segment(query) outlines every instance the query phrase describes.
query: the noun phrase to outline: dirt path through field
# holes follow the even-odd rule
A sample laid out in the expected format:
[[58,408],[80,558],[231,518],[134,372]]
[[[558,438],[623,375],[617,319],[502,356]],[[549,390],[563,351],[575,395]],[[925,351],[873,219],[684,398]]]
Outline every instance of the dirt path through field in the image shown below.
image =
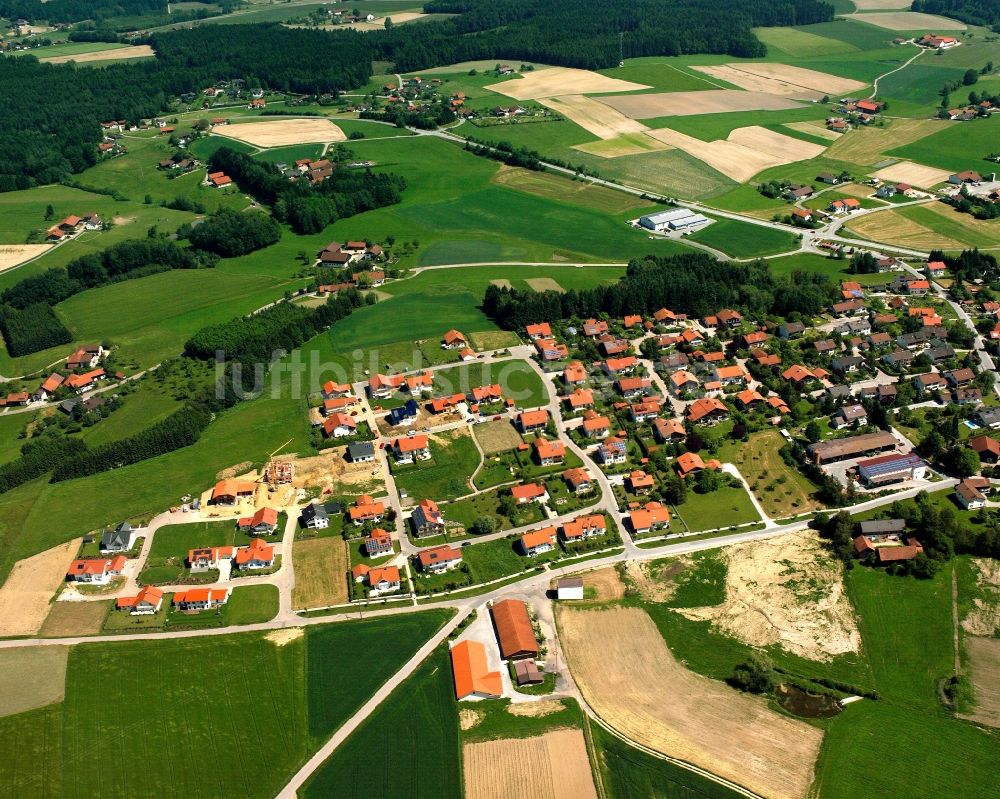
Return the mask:
[[71,541],[17,562],[0,591],[0,637],[34,635],[39,631],[49,611],[50,600],[65,579],[67,570],[79,549],[82,538],[76,538]]
[[723,684],[693,673],[676,661],[651,618],[641,609],[578,610],[560,606],[557,611],[563,650],[577,684],[590,706],[606,723],[637,742],[668,755],[690,762],[772,799],[804,799],[809,790],[823,735],[822,730],[771,711],[763,700],[738,693]]

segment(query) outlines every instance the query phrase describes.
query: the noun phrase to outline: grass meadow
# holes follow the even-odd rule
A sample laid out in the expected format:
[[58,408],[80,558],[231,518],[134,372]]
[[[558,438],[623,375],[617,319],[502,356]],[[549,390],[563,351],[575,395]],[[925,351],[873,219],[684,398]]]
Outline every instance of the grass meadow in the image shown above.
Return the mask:
[[725,218],[719,218],[712,224],[692,234],[690,239],[715,248],[734,258],[750,258],[795,250],[799,245],[796,234]]
[[[0,747],[6,766],[0,797],[133,797],[140,794],[170,797],[272,797],[307,757],[440,627],[449,614],[432,611],[376,622],[346,622],[306,629],[301,637],[277,646],[259,632],[166,641],[118,642],[80,645],[71,650],[63,703],[0,719]],[[104,752],[108,748],[129,751],[110,768]],[[358,657],[358,653],[378,650],[378,658]],[[210,768],[194,768],[197,763],[211,763]]]
[[481,462],[480,454],[472,437],[467,431],[461,430],[438,434],[433,437],[430,443],[432,459],[407,466],[393,466],[393,474],[397,487],[406,491],[409,496],[416,500],[431,498],[438,501],[455,499],[471,492],[470,478]]

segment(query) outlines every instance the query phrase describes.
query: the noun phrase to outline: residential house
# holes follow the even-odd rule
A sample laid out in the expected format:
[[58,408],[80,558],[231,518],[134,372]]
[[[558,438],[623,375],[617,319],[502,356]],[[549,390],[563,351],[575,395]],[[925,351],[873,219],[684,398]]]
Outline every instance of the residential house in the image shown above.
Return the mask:
[[259,535],[270,535],[276,531],[278,522],[278,512],[275,508],[263,507],[258,510],[251,516],[240,518],[237,523],[237,527],[241,532]]
[[694,401],[686,408],[686,416],[689,422],[701,425],[714,424],[729,418],[729,410],[718,398],[703,398]]
[[415,536],[423,537],[441,534],[445,533],[445,521],[437,503],[429,498],[425,498],[420,501],[411,514],[410,521]]
[[541,437],[535,439],[532,444],[536,461],[542,466],[548,466],[563,463],[565,456],[565,447],[563,443],[557,440],[551,441]]
[[152,586],[147,586],[140,589],[136,595],[119,597],[116,601],[116,610],[128,610],[130,615],[153,615],[159,611],[162,605],[163,591],[159,588]]
[[421,460],[427,460],[431,458],[428,437],[422,434],[396,439],[391,442],[392,453],[397,464],[409,464]]
[[668,508],[657,502],[649,502],[642,509],[634,510],[629,513],[629,520],[631,528],[636,535],[642,535],[668,528],[670,524],[670,514]]
[[213,488],[210,503],[218,505],[235,505],[242,499],[252,497],[255,491],[256,486],[255,482],[232,479],[225,479],[218,482]]
[[375,502],[370,495],[362,495],[357,498],[355,502],[348,510],[348,515],[351,521],[356,525],[360,525],[369,522],[380,522],[383,518],[385,514],[385,505],[381,502]]
[[701,386],[696,376],[690,372],[682,369],[670,375],[670,388],[677,397],[685,393],[697,390]]
[[635,494],[644,495],[650,493],[655,487],[655,481],[652,476],[641,470],[635,470],[626,476],[625,483],[628,490]]
[[861,427],[867,425],[867,413],[864,407],[856,404],[842,407],[835,412],[831,420],[831,425],[836,429],[853,426],[854,427]]
[[520,538],[520,545],[525,555],[531,557],[551,551],[556,547],[556,527],[549,526],[544,528],[526,533]]
[[947,387],[947,383],[943,377],[937,373],[927,373],[915,376],[913,382],[919,395],[932,391],[938,391],[943,390]]
[[116,553],[129,552],[135,545],[138,531],[127,522],[122,522],[112,531],[105,531],[102,535],[100,543],[100,552],[109,554]]
[[398,566],[383,566],[385,567],[370,568],[366,576],[366,580],[369,586],[371,596],[378,596],[383,594],[395,592],[401,590],[401,578]]
[[607,437],[610,433],[610,421],[606,416],[600,415],[593,411],[585,411],[583,418],[582,428],[585,436],[599,439]]
[[863,358],[856,356],[841,356],[843,357],[834,358],[831,363],[831,368],[838,374],[843,375],[856,372],[859,367],[863,366],[865,362]]
[[128,560],[122,555],[117,555],[112,559],[77,559],[72,562],[67,571],[67,579],[73,582],[103,585],[109,583],[111,579],[121,574]]
[[511,487],[511,494],[517,504],[526,504],[530,502],[538,502],[543,504],[549,501],[549,496],[544,486],[538,483],[533,482]]
[[563,381],[568,385],[575,385],[585,382],[587,378],[586,370],[582,363],[578,361],[574,361],[566,367],[562,374]]
[[585,410],[594,406],[593,392],[589,389],[578,388],[569,395],[563,399],[565,403],[571,411]]
[[661,443],[671,443],[682,440],[687,437],[687,432],[682,422],[677,419],[656,419],[653,423],[654,438]]
[[986,507],[987,499],[984,493],[970,480],[966,479],[961,481],[956,487],[955,492],[956,499],[963,508],[970,511],[980,509]]
[[634,422],[639,423],[647,422],[656,418],[661,411],[662,405],[660,399],[653,397],[642,400],[641,402],[630,405],[629,410],[630,417]]
[[607,521],[604,515],[600,513],[581,515],[570,521],[564,523],[560,530],[560,535],[566,543],[576,543],[594,537],[604,535],[607,529]]
[[548,424],[549,420],[549,412],[545,408],[521,412],[517,418],[517,425],[520,431],[524,434],[544,430]]
[[174,593],[172,602],[175,609],[188,612],[206,610],[218,607],[226,603],[230,597],[231,589],[227,588],[195,588]]
[[222,560],[232,560],[236,552],[235,546],[221,546],[219,547],[205,547],[188,550],[187,561],[191,572],[203,572],[219,569]]
[[348,459],[353,463],[358,463],[371,462],[375,460],[375,455],[374,444],[370,441],[354,442],[348,446]]
[[795,338],[804,334],[806,328],[804,324],[800,322],[788,322],[779,326],[778,331],[779,337],[783,339],[790,339]]
[[981,409],[973,417],[979,424],[992,430],[1000,429],[1000,409]]
[[622,358],[609,358],[603,363],[603,367],[606,373],[611,377],[615,377],[621,374],[628,374],[634,371],[638,363],[637,359],[633,356],[627,356]]
[[1000,444],[997,440],[986,435],[980,435],[970,439],[967,443],[968,447],[977,453],[981,462],[989,464],[995,464],[1000,462]]
[[255,570],[271,568],[274,564],[274,547],[259,538],[253,538],[248,546],[237,548],[234,563],[239,570]]
[[552,334],[550,324],[546,322],[533,324],[526,325],[526,332],[530,340],[534,341],[539,339],[550,338]]
[[307,529],[318,530],[329,528],[329,515],[324,505],[314,502],[305,506],[302,510],[300,517],[302,526]]
[[537,339],[533,342],[536,350],[542,360],[549,362],[563,359],[568,357],[569,351],[567,346],[549,338]]
[[357,424],[353,417],[343,413],[333,413],[323,420],[322,427],[324,436],[328,438],[336,438],[347,437],[355,434],[357,429]]
[[390,555],[394,553],[393,541],[390,534],[385,530],[381,528],[374,528],[364,539],[363,543],[367,557],[376,557],[384,555]]
[[463,560],[461,550],[447,545],[442,545],[417,552],[417,562],[421,571],[434,574],[444,572],[459,567]]
[[387,419],[391,426],[400,426],[411,425],[417,419],[419,412],[419,408],[415,399],[409,399],[401,406],[390,409]]

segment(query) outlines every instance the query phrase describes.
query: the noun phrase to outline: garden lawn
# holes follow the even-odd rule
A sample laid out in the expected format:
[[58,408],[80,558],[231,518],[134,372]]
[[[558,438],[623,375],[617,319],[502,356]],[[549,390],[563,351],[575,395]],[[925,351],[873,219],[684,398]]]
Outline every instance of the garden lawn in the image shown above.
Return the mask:
[[502,389],[504,399],[513,399],[519,407],[532,408],[544,406],[548,404],[548,393],[542,380],[529,363],[518,359],[489,363],[468,363],[452,368],[434,371],[434,394],[468,393],[474,388],[498,383]]
[[474,583],[487,582],[518,573],[534,565],[534,560],[520,556],[515,549],[518,545],[516,539],[501,538],[495,540],[471,544],[462,550],[463,562],[467,564]]
[[725,486],[706,494],[700,494],[692,490],[687,491],[685,502],[679,506],[671,508],[675,521],[671,526],[671,533],[686,530],[691,533],[717,529],[724,529],[738,525],[759,521],[760,517],[754,508],[745,490],[741,487]]
[[191,549],[207,547],[226,546],[243,546],[248,544],[252,538],[238,531],[233,520],[214,522],[199,522],[187,524],[178,524],[161,527],[155,532],[149,555],[150,560],[173,557],[185,558]]
[[[461,763],[457,711],[447,647],[441,646],[401,685],[362,724],[311,777],[299,794],[307,799],[326,797],[351,797],[355,799],[382,799],[387,796],[404,796],[408,799],[459,799],[462,795]],[[372,769],[372,752],[392,752],[392,767]]]
[[393,472],[397,488],[405,490],[409,496],[415,499],[431,498],[436,501],[456,499],[471,492],[470,478],[481,462],[479,451],[469,432],[461,429],[433,435],[430,441],[432,460],[422,461],[410,466],[394,467]]

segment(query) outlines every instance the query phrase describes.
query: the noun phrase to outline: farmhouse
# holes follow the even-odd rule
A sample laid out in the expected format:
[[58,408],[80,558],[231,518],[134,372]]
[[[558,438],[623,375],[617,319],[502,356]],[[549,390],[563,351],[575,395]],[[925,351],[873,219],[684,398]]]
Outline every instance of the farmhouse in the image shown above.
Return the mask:
[[556,527],[549,526],[538,530],[529,532],[521,536],[520,543],[522,550],[526,556],[531,557],[548,552],[555,548],[556,544]]
[[423,537],[445,533],[445,525],[443,516],[436,502],[426,497],[416,506],[410,518],[412,528],[416,537]]
[[522,600],[508,599],[492,604],[491,613],[501,653],[503,660],[512,660],[538,657],[539,649],[532,627],[526,604]]
[[381,502],[375,502],[370,495],[361,495],[348,510],[348,515],[351,521],[356,525],[360,525],[367,522],[377,522],[381,521],[385,514],[385,505]]
[[278,519],[278,512],[275,508],[263,507],[257,511],[251,516],[240,518],[237,523],[237,528],[242,532],[268,535],[274,533],[277,527]]
[[417,561],[422,572],[429,573],[440,573],[460,566],[462,562],[462,554],[460,549],[444,545],[428,549],[418,552]]
[[374,528],[364,539],[364,547],[368,557],[375,557],[393,554],[394,550],[391,535],[385,530],[381,528]]
[[441,346],[445,349],[462,349],[469,346],[463,334],[457,330],[453,329],[446,332],[442,338]]
[[502,677],[499,671],[489,671],[485,646],[478,641],[463,640],[450,649],[456,698],[462,700],[470,697],[478,699],[499,699],[503,693]]
[[391,446],[394,458],[398,464],[408,464],[420,460],[429,460],[431,456],[427,435],[416,435],[403,438],[399,438],[392,441]]
[[101,344],[82,346],[66,359],[66,367],[71,370],[92,368],[96,367],[105,352]]
[[108,583],[112,578],[121,574],[125,567],[127,561],[125,557],[120,554],[111,559],[79,559],[72,562],[67,571],[67,579],[73,582],[96,584],[102,585]]
[[128,610],[130,615],[152,615],[159,611],[162,604],[163,590],[153,586],[148,586],[141,589],[136,595],[119,597],[116,602],[116,610]]
[[228,601],[230,594],[230,588],[196,588],[175,593],[173,597],[173,604],[176,609],[183,611],[198,611],[210,609],[223,605]]
[[265,543],[262,539],[253,538],[249,546],[237,548],[234,561],[237,568],[251,570],[269,568],[274,565],[274,547]]

